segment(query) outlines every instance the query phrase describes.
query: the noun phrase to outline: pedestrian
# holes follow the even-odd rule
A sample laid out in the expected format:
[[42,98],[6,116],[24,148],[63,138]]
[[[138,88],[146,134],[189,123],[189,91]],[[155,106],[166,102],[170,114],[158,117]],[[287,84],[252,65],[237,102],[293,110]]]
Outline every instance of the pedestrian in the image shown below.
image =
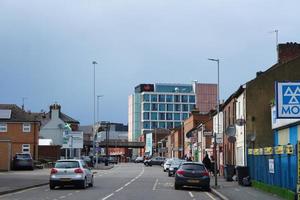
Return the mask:
[[210,173],[211,169],[211,161],[207,153],[206,154],[203,160],[204,161],[202,161],[206,168]]

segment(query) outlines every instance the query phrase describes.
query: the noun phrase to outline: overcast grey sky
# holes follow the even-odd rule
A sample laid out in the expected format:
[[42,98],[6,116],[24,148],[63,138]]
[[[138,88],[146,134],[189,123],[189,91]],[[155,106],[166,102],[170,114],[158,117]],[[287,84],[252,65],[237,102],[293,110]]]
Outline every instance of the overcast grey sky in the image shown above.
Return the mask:
[[279,29],[279,42],[299,42],[300,29],[299,13],[300,1],[266,0],[169,0],[35,0],[0,0],[0,103],[9,103],[22,104],[22,97],[27,97],[25,104],[26,108],[36,112],[42,109],[49,111],[48,105],[56,101],[62,105],[62,111],[84,124],[92,123],[93,119],[93,59],[98,62],[96,73],[96,93],[104,95],[100,103],[100,119],[127,123],[128,96],[139,83],[191,83],[192,79],[204,83],[217,83],[216,63],[207,62],[207,57],[220,58],[221,99],[225,99],[230,95],[242,84],[255,77],[256,71],[265,70],[276,62],[275,35],[272,30]]

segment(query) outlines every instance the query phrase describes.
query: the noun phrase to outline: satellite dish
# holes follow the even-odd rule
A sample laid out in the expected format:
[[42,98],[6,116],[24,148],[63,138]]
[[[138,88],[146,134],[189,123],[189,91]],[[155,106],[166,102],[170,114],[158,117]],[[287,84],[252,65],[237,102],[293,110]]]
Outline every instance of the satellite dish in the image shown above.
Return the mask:
[[226,130],[225,133],[229,136],[233,136],[233,138],[236,134],[236,129],[235,125],[229,125]]

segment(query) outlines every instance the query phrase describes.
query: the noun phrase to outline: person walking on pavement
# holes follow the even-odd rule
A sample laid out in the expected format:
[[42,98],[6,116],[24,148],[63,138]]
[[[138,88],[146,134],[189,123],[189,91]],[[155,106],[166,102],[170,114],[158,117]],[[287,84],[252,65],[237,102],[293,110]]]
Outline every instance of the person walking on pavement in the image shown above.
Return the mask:
[[203,160],[204,161],[202,161],[206,168],[210,173],[211,169],[211,161],[207,153],[206,154]]

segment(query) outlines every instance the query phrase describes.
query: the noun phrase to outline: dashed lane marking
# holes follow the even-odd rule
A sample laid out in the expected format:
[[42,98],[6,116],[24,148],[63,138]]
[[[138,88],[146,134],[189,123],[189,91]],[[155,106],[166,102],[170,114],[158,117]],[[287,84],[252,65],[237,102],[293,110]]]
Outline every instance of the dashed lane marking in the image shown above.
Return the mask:
[[125,188],[123,187],[122,187],[118,189],[114,192],[118,192],[122,190],[123,189]]
[[65,196],[60,196],[59,199],[63,199],[67,197]]
[[155,191],[156,190],[157,182],[158,184],[158,179],[156,179],[155,184],[154,182],[153,189],[151,190]]
[[101,199],[104,200],[105,200],[109,198],[115,194],[113,193],[111,193],[111,194]]
[[191,198],[194,198],[194,194],[193,196],[192,192],[189,192],[189,196],[190,194]]

